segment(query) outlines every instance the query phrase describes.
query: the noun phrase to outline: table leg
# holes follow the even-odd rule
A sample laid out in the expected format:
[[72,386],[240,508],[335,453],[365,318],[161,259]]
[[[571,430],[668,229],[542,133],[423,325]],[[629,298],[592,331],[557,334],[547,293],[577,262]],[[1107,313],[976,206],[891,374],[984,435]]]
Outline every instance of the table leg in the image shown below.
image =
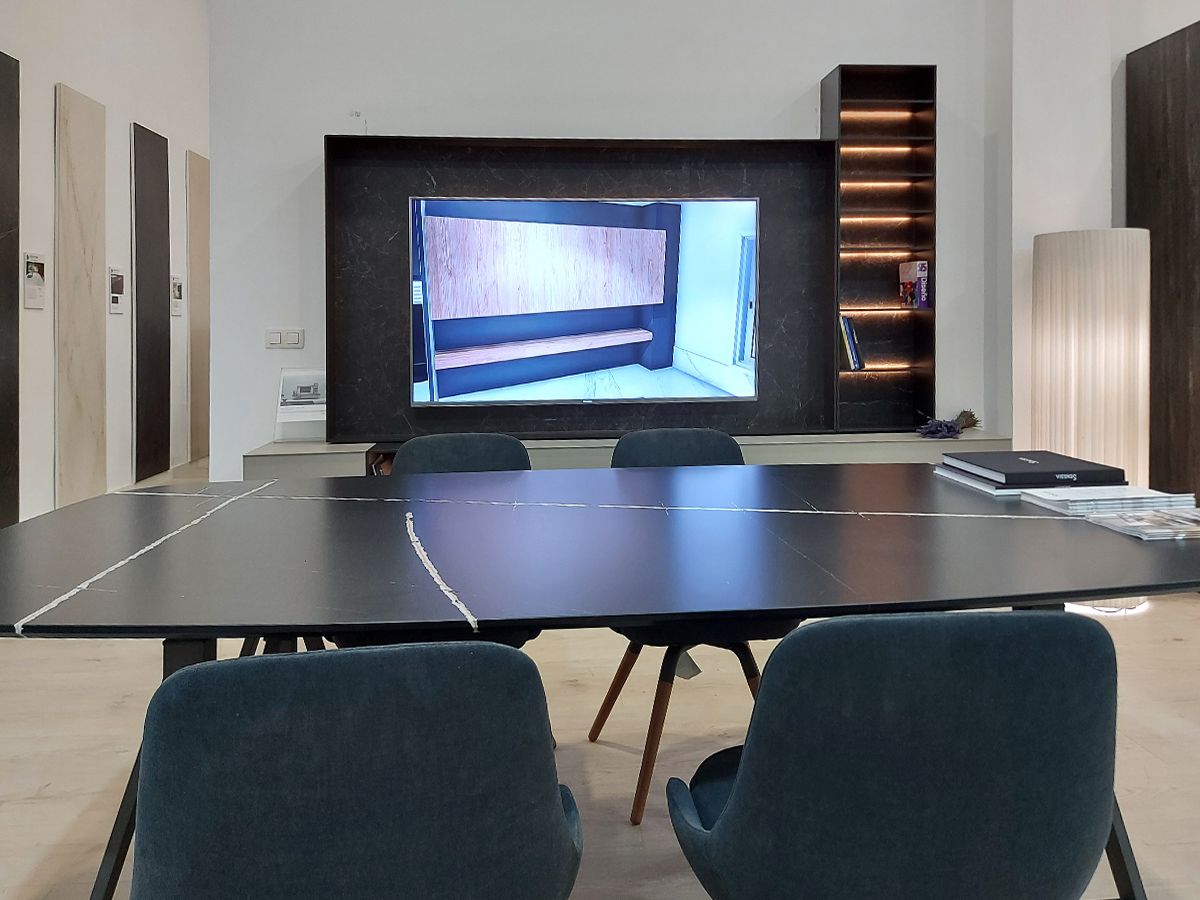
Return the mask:
[[[118,812],[100,864],[91,895],[91,900],[112,900],[135,831],[137,786],[140,764],[140,749],[119,805]],[[216,659],[216,639],[202,639],[198,640],[164,640],[163,645],[163,676],[164,680],[176,671],[191,665]]]
[[1106,855],[1118,892],[1120,900],[1146,900],[1147,896],[1134,856],[1128,834],[1117,802],[1114,797],[1113,819],[1109,838],[1106,845]]

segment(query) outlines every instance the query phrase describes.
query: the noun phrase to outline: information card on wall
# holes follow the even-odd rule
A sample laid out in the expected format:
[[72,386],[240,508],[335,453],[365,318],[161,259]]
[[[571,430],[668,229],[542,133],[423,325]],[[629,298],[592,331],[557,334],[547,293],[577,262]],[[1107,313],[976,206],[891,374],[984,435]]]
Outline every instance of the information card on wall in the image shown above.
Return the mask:
[[44,309],[46,304],[47,272],[47,267],[44,255],[37,253],[26,253],[24,257],[24,308],[29,309]]
[[109,267],[110,288],[109,293],[109,312],[114,315],[123,314],[125,310],[125,272],[119,268]]
[[173,316],[179,317],[183,315],[183,280],[181,276],[177,275],[171,275],[171,290],[170,313]]

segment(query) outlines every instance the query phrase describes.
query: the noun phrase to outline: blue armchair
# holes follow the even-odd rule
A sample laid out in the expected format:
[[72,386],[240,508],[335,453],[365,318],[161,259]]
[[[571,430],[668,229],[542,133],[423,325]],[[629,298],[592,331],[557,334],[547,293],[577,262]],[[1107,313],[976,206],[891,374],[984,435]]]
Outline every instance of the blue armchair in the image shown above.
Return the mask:
[[530,470],[531,466],[527,450],[519,440],[506,434],[488,433],[448,433],[414,437],[401,444],[393,459],[392,474],[423,474],[432,473]]
[[1105,629],[1094,621],[1065,612],[885,615],[831,620],[800,629],[781,643],[766,666],[745,745],[720,752],[702,763],[689,785],[672,778],[667,787],[669,812],[684,853],[704,887],[715,900],[755,900],[783,897],[829,900],[988,900],[1079,900],[1097,867],[1112,823],[1117,674],[1113,646]]
[[321,653],[269,656],[197,665],[169,677],[152,699],[147,716],[141,761],[132,896],[136,900],[176,897],[253,897],[264,900],[304,897],[377,897],[441,900],[506,897],[552,900],[569,897],[580,863],[582,840],[579,816],[569,789],[558,785],[543,687],[532,661],[515,649],[487,643],[448,643]]

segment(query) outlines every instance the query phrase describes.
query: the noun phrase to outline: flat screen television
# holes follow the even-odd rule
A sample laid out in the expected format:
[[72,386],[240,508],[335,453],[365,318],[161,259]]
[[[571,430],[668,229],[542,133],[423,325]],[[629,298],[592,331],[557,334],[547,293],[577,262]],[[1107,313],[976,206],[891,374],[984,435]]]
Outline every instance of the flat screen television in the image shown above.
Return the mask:
[[749,401],[757,398],[756,335],[758,198],[556,200],[411,197],[412,403],[423,406],[567,403],[638,403],[672,401]]

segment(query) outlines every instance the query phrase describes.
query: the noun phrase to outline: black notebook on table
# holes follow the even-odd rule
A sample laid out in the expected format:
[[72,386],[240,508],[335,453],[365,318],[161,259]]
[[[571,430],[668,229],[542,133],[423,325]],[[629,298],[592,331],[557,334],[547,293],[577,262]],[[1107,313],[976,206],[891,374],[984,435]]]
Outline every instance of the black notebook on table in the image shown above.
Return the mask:
[[1045,451],[1002,451],[998,452],[976,452],[944,453],[942,464],[995,483],[1015,487],[1035,488],[1057,486],[1088,485],[1123,485],[1127,483],[1123,469]]

